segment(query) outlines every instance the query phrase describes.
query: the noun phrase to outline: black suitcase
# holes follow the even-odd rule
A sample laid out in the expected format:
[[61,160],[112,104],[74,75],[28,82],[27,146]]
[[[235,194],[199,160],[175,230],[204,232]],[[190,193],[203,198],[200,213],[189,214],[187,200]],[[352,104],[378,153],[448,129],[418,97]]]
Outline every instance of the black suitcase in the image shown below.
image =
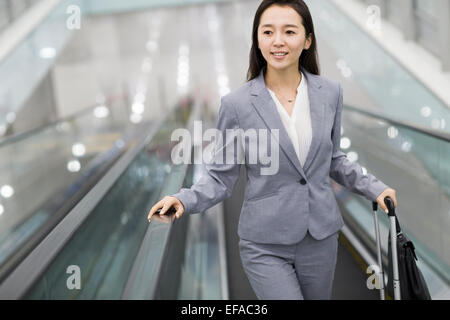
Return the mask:
[[[387,197],[384,200],[388,209],[388,214],[390,222],[390,228],[388,242],[388,258],[389,262],[388,271],[388,281],[387,290],[390,296],[397,300],[432,300],[425,280],[420,270],[416,264],[417,258],[414,245],[402,231],[395,212],[395,208],[391,198]],[[381,259],[381,251],[379,229],[377,215],[377,202],[373,203],[375,225],[375,229],[377,245],[378,267],[380,271],[379,277],[380,281],[380,297],[383,301],[385,296],[384,289],[384,282],[383,269]]]

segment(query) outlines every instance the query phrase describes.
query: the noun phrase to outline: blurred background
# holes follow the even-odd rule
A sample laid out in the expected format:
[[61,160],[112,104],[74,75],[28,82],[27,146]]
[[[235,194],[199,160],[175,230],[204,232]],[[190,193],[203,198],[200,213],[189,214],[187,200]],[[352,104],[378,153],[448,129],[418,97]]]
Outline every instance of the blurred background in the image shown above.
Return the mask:
[[[205,171],[200,161],[189,164],[175,164],[170,160],[174,144],[170,135],[181,127],[192,132],[194,120],[202,120],[203,129],[215,126],[221,98],[246,83],[253,17],[261,0],[0,0],[0,299],[256,299],[242,268],[239,255],[237,229],[246,180],[244,166],[232,197],[204,212],[172,220],[147,222],[147,212],[161,198],[193,184]],[[345,91],[341,147],[351,161],[358,161],[364,169],[397,190],[399,205],[397,213],[404,232],[414,243],[419,265],[434,299],[450,299],[450,0],[307,0],[316,30],[321,75],[339,82]],[[339,252],[332,299],[379,299],[379,292],[367,287],[367,267],[377,263],[372,206],[367,200],[333,184],[345,223],[339,238]],[[380,210],[383,262],[387,268],[388,219]],[[207,145],[195,135],[190,144],[192,161]]]

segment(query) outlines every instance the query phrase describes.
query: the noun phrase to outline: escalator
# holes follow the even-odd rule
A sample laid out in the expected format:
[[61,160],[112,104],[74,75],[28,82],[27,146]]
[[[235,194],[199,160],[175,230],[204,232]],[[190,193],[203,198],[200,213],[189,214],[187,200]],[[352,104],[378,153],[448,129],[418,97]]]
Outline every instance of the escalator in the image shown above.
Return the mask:
[[[0,285],[0,297],[4,299],[244,299],[256,299],[242,270],[237,247],[237,225],[245,180],[244,170],[230,198],[203,213],[186,216],[181,219],[153,220],[149,225],[146,219],[149,208],[164,195],[175,193],[182,187],[189,187],[203,173],[200,165],[172,164],[171,153],[174,143],[168,143],[171,133],[177,128],[192,127],[193,119],[201,119],[200,108],[192,103],[174,109],[161,123],[155,125],[151,134],[133,148],[133,152],[124,154],[95,185],[32,250],[5,278]],[[449,170],[446,166],[432,167],[427,161],[435,161],[449,150],[449,138],[440,133],[425,132],[411,126],[351,107],[346,105],[343,115],[343,149],[351,159],[356,160],[383,180],[390,175],[395,183],[410,183],[416,178],[423,182],[425,174],[441,190],[441,194],[446,192],[445,175],[434,170]],[[341,233],[332,299],[378,299],[378,292],[366,288],[367,267],[375,261],[375,250],[371,206],[368,201],[333,184],[346,224]],[[428,247],[422,235],[438,226],[433,225],[431,216],[425,217],[418,231],[414,229],[413,213],[406,214],[409,205],[401,203],[399,216],[406,231],[416,244],[420,267],[435,296],[443,295],[447,284],[445,261]],[[387,217],[380,217],[382,239],[387,239]],[[428,153],[423,158],[423,148],[429,148],[430,143],[437,147],[437,154]],[[405,141],[410,141],[408,152],[404,151]],[[387,242],[383,247],[385,267]]]
[[[4,281],[0,284],[1,297],[7,299],[15,298],[30,299],[118,299],[123,295],[132,297],[137,294],[134,286],[142,282],[138,277],[133,285],[132,277],[137,271],[136,261],[144,261],[147,253],[151,252],[151,262],[154,266],[161,263],[166,241],[172,224],[154,222],[149,227],[146,217],[149,207],[162,194],[173,192],[181,187],[186,175],[187,165],[171,165],[170,153],[173,145],[167,144],[174,129],[187,126],[187,117],[191,114],[190,103],[176,107],[175,111],[169,113],[163,123],[145,123],[134,137],[141,137],[126,145],[130,145],[101,178],[97,177],[96,183],[77,204],[55,223],[49,226],[47,221],[41,222],[48,229],[53,228],[46,234],[40,236],[44,238],[33,247],[29,255],[21,254],[21,259],[14,268],[4,269]],[[80,270],[81,278],[81,290],[70,290],[67,285],[67,270]],[[146,267],[146,279],[157,279],[149,271]],[[152,249],[147,252],[141,253],[146,244],[150,244]],[[146,283],[146,288],[152,288],[151,283]],[[5,233],[4,239],[8,237],[9,233]],[[152,270],[156,272],[158,268]]]
[[[44,243],[49,235],[56,232],[69,235],[77,225],[79,217],[69,221],[69,228],[58,229],[74,216],[69,213],[76,211],[82,199],[89,198],[90,194],[99,195],[98,186],[100,180],[107,178],[112,170],[123,162],[124,158],[134,157],[133,153],[148,135],[153,135],[160,124],[155,121],[132,124],[128,121],[121,103],[107,105],[109,106],[94,107],[78,115],[52,124],[35,131],[3,141],[0,147],[2,155],[14,154],[15,157],[2,156],[2,178],[8,176],[9,185],[13,192],[12,196],[2,203],[0,239],[0,273],[2,282],[10,276],[12,271],[24,265],[24,259],[31,254]],[[146,174],[137,163],[138,175]],[[158,169],[153,174],[158,174]]]
[[0,169],[3,185],[3,199],[0,203],[1,209],[0,240],[0,281],[44,238],[105,174],[126,151],[133,147],[146,129],[144,124],[129,126],[120,104],[111,103],[107,106],[94,106],[72,116],[26,133],[9,137],[0,142]]

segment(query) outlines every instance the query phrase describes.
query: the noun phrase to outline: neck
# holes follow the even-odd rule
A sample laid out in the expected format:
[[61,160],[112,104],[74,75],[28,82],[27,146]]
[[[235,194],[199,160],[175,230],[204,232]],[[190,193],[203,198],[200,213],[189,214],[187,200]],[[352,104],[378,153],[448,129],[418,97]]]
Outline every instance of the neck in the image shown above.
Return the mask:
[[301,74],[298,69],[281,70],[277,70],[273,69],[268,66],[265,76],[265,82],[267,87],[277,89],[283,88],[286,89],[293,90],[297,88],[301,80]]

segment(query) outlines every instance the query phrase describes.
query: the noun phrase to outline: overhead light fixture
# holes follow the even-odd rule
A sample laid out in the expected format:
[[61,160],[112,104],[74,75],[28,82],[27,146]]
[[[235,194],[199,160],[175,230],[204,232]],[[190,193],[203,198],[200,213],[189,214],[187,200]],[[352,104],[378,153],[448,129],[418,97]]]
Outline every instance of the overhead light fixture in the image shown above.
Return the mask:
[[67,163],[67,170],[71,172],[76,172],[80,171],[81,167],[81,165],[79,161],[77,160],[72,160]]
[[86,149],[85,145],[81,143],[77,143],[72,146],[72,154],[77,157],[83,157],[81,156],[85,155]]
[[102,105],[97,107],[94,109],[94,116],[98,118],[106,118],[109,114],[109,110],[106,106]]
[[141,114],[133,113],[130,116],[130,120],[131,122],[136,124],[137,123],[141,122],[142,118],[142,115]]
[[392,139],[395,139],[398,135],[398,129],[396,127],[392,126],[388,128],[387,133],[388,137]]
[[353,151],[351,151],[347,153],[347,157],[349,161],[354,162],[358,161],[358,153]]
[[56,52],[55,48],[51,47],[43,47],[45,48],[41,48],[39,52],[39,56],[44,59],[50,59],[55,57],[56,53]]
[[9,185],[3,185],[0,189],[0,193],[4,198],[8,198],[12,197],[14,193],[14,189]]
[[350,139],[346,137],[342,137],[340,143],[340,148],[344,150],[348,149],[348,147],[349,149],[351,145],[351,141]]
[[133,102],[132,108],[132,112],[137,114],[141,114],[143,113],[145,108],[144,104],[139,102],[135,102],[134,104]]
[[10,124],[12,124],[16,119],[16,113],[14,112],[10,112],[8,113],[7,113],[6,117],[6,121]]

